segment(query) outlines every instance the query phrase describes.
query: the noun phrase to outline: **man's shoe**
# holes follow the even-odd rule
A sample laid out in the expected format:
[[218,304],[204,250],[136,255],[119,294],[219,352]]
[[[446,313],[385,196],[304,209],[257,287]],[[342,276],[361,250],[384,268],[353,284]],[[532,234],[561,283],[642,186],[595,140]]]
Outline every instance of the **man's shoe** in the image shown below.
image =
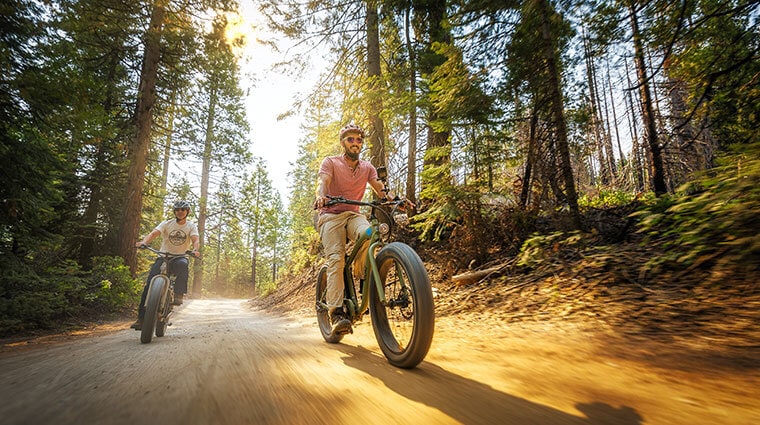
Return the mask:
[[182,305],[183,303],[183,294],[179,293],[175,293],[174,300],[172,304],[175,305]]
[[142,321],[141,319],[137,319],[130,327],[135,330],[139,330],[138,331],[142,329]]
[[331,332],[332,335],[346,334],[351,332],[351,323],[349,319],[345,315],[342,310],[342,308],[338,308],[330,314],[331,322],[332,325]]

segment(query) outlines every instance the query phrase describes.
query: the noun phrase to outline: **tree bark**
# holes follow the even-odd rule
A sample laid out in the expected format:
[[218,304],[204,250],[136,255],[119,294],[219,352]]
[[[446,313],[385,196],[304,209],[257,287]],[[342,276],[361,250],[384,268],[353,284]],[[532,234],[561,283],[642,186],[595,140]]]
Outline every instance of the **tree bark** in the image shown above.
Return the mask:
[[[633,157],[636,183],[636,189],[639,191],[643,191],[646,186],[645,181],[644,169],[641,156],[641,150],[639,147],[639,140],[636,122],[636,110],[633,98],[632,90],[627,90],[627,94],[626,98],[628,102],[630,110],[629,119],[629,125],[631,129],[632,139],[632,153]],[[625,70],[628,87],[632,87],[628,65],[628,61],[625,61]]]
[[253,216],[254,220],[253,227],[254,234],[253,238],[251,262],[251,287],[254,295],[256,293],[257,271],[257,265],[258,247],[260,218],[259,211],[261,191],[261,182],[259,177],[257,177],[256,190],[255,207]]
[[170,111],[167,126],[167,132],[164,147],[161,181],[161,195],[165,196],[167,188],[168,177],[169,171],[170,157],[173,135],[173,129],[176,107],[176,90],[172,94],[173,102],[169,105]]
[[156,98],[156,86],[165,8],[165,0],[159,0],[154,3],[149,26],[146,34],[143,60],[135,114],[136,133],[128,152],[129,164],[128,177],[123,210],[124,217],[122,223],[119,240],[119,253],[132,273],[136,273],[136,255],[135,244],[139,236],[142,207],[143,201],[142,196],[152,125],[152,113]]
[[530,200],[532,181],[532,173],[536,155],[536,146],[537,142],[536,137],[536,131],[538,123],[538,117],[537,110],[534,108],[531,113],[527,156],[520,196],[519,205],[524,208],[527,207]]
[[542,50],[547,67],[548,85],[551,102],[551,112],[556,133],[556,147],[559,153],[560,167],[564,183],[564,188],[566,199],[574,226],[579,230],[582,226],[578,204],[578,200],[570,157],[567,129],[564,113],[563,99],[560,89],[559,69],[555,57],[556,49],[551,30],[549,19],[551,11],[549,5],[546,0],[535,0],[541,19],[541,30],[543,45]]
[[[449,44],[451,40],[450,32],[444,24],[447,5],[445,0],[414,2],[414,11],[423,15],[418,16],[418,20],[425,21],[427,40],[424,57],[418,61],[420,73],[424,76],[430,76],[441,63],[446,59],[434,51],[433,45],[437,43]],[[426,150],[422,168],[426,170],[444,166],[450,163],[450,130],[437,128],[432,124],[443,124],[445,128],[448,117],[442,116],[431,107],[428,107],[426,128],[427,132]],[[448,184],[451,176],[439,175],[436,179],[439,184],[441,179],[449,179],[445,182]],[[433,182],[424,180],[431,178],[423,175],[422,187]]]
[[417,81],[416,56],[414,46],[411,40],[410,31],[410,7],[405,10],[405,30],[406,44],[409,57],[410,87],[409,92],[410,96],[409,119],[409,135],[407,165],[406,194],[406,198],[416,204],[416,167],[417,145]]
[[610,174],[607,164],[607,160],[604,153],[603,144],[603,135],[601,134],[602,126],[600,122],[599,105],[596,82],[594,61],[588,41],[584,38],[584,52],[589,90],[591,109],[591,115],[593,132],[597,154],[597,159],[599,163],[599,177],[602,185],[606,185],[610,183]]
[[377,0],[367,0],[366,20],[367,28],[367,69],[369,85],[369,109],[370,129],[369,133],[370,151],[370,162],[376,167],[382,167],[386,166],[386,158],[384,138],[384,123],[381,116],[383,107],[381,91],[381,77],[379,35],[379,24]]
[[[214,138],[214,132],[215,114],[217,98],[216,85],[212,81],[209,96],[209,107],[206,125],[206,130],[203,157],[202,160],[202,170],[199,205],[198,223],[199,241],[201,251],[205,244],[205,226],[207,217],[208,190],[209,186],[212,145]],[[194,260],[193,295],[199,298],[202,294],[204,264],[203,256]]]
[[654,111],[648,74],[646,68],[644,56],[644,49],[639,28],[636,4],[636,0],[630,0],[629,7],[631,18],[631,23],[635,53],[634,58],[637,71],[639,91],[642,108],[644,127],[644,137],[647,142],[650,158],[650,175],[652,188],[656,196],[660,196],[668,192],[665,180],[664,165],[662,153],[662,149],[659,143],[656,127]]

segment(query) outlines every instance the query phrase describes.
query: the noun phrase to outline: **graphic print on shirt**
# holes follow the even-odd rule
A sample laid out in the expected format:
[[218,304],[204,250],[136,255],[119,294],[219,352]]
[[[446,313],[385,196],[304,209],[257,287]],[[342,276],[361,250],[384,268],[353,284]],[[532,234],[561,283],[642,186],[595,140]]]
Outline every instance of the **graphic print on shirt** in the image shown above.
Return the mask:
[[171,231],[168,238],[171,244],[175,246],[179,246],[184,244],[186,242],[187,238],[187,234],[182,230],[180,229],[176,229],[178,230]]

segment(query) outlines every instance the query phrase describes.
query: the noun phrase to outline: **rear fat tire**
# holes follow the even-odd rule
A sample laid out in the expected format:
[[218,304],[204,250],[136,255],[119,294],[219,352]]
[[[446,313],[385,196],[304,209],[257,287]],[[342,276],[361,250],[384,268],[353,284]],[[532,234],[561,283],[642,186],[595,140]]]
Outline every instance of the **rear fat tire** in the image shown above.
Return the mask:
[[[375,281],[370,286],[370,314],[376,339],[383,353],[391,364],[400,368],[410,369],[418,365],[428,353],[434,333],[434,305],[432,291],[428,275],[423,263],[415,251],[407,245],[399,242],[393,242],[381,249],[376,256],[377,265],[387,301],[397,297],[400,287],[389,280],[396,273],[394,268],[399,267],[411,290],[411,303],[407,308],[384,306],[379,298]],[[411,335],[401,335],[400,342],[395,329],[403,327],[411,327]]]
[[150,343],[152,339],[153,333],[157,325],[157,319],[161,298],[164,291],[164,286],[168,283],[164,277],[160,275],[158,275],[151,280],[147,296],[146,308],[141,331],[141,343]]
[[321,333],[325,341],[329,343],[339,343],[343,338],[345,334],[331,334],[332,326],[328,309],[325,305],[326,303],[327,279],[327,267],[323,266],[319,271],[316,284],[316,304],[316,312],[318,325]]

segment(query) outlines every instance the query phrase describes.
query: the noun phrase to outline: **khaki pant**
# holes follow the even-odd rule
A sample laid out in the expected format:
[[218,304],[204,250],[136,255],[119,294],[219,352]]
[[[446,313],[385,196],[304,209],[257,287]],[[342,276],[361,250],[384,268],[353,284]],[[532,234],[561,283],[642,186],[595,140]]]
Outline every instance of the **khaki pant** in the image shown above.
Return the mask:
[[[330,310],[343,305],[344,293],[343,270],[345,263],[346,242],[348,237],[353,241],[371,226],[364,215],[350,211],[334,214],[325,213],[320,215],[317,226],[326,259],[327,273],[327,285],[326,302]],[[354,279],[363,278],[368,243],[365,243],[354,260],[353,269]]]

